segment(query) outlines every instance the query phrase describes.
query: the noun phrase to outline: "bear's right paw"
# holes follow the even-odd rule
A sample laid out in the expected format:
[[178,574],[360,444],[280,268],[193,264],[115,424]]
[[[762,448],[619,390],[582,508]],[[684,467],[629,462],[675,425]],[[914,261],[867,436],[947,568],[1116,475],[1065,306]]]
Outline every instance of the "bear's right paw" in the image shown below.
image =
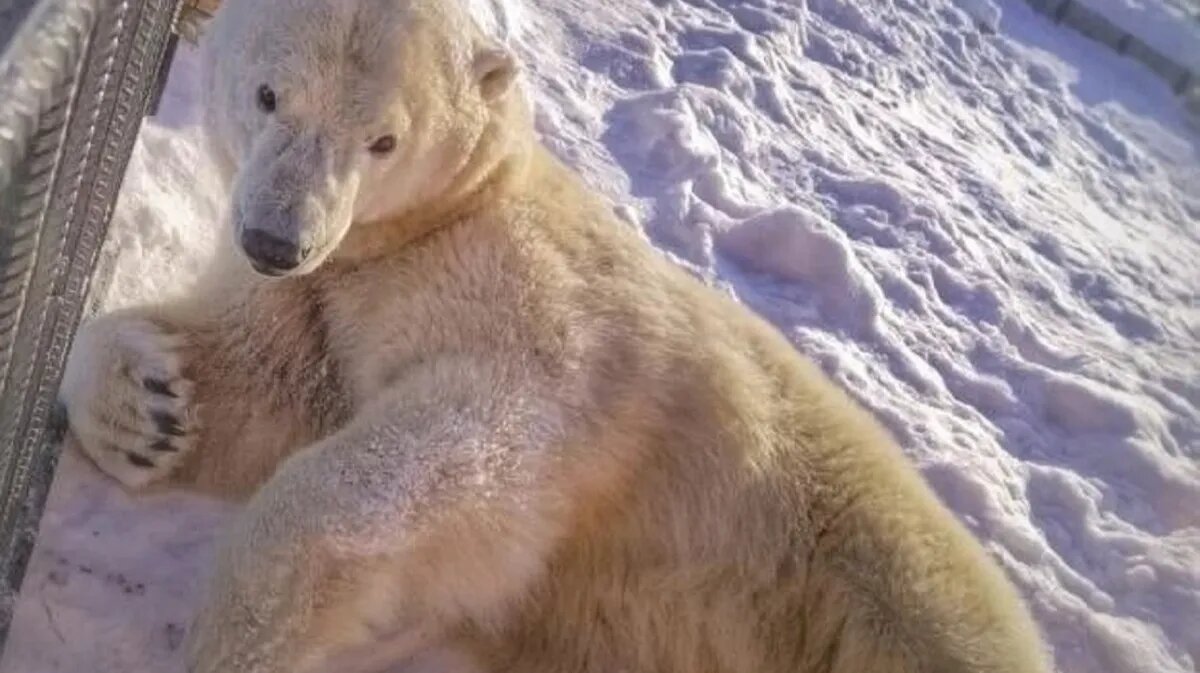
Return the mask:
[[192,403],[193,384],[182,376],[182,338],[168,333],[149,320],[114,316],[99,319],[80,328],[68,360],[60,391],[71,429],[83,451],[102,470],[129,488],[140,488],[169,477],[195,443],[198,421]]

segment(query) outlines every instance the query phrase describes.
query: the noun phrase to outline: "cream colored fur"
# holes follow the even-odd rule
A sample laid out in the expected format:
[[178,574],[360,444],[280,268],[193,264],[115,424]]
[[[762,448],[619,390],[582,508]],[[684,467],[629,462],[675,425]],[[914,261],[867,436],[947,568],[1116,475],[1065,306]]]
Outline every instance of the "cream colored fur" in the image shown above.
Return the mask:
[[[513,66],[452,3],[442,0],[227,0],[211,30],[209,127],[234,187],[231,262],[189,300],[108,315],[84,326],[62,387],[75,437],[97,464],[130,488],[185,487],[249,502],[226,537],[214,580],[190,636],[190,668],[196,673],[292,673],[348,669],[349,661],[406,662],[410,670],[614,673],[1037,672],[1045,670],[1038,635],[1012,587],[964,528],[944,509],[879,426],[768,324],[661,258],[534,140],[528,110],[510,87]],[[282,279],[259,278],[237,256],[237,232],[258,225],[253,214],[278,205],[275,232],[312,242],[312,258]],[[398,137],[392,156],[372,156],[365,147],[386,132]],[[277,93],[276,110],[255,109],[255,91],[265,82]],[[278,159],[306,142],[312,167]]]

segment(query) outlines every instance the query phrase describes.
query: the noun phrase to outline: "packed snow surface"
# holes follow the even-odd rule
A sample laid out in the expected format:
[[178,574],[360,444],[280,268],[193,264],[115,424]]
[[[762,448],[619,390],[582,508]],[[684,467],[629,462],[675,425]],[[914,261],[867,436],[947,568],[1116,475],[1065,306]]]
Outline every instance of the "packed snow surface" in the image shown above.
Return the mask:
[[[1195,672],[1200,658],[1200,137],[1163,84],[1145,70],[1032,13],[1020,0],[750,0],[544,0],[475,0],[482,20],[523,54],[544,141],[611,197],[665,254],[765,316],[888,425],[939,494],[985,543],[1027,597],[1061,671],[1068,673]],[[63,458],[1,670],[5,673],[181,672],[178,648],[208,562],[213,532],[233,508],[176,495],[131,499],[69,450]],[[201,268],[227,204],[198,139],[195,53],[184,49],[175,66],[162,114],[145,125],[125,184],[105,258],[117,274],[100,301],[105,309],[149,301],[189,282]]]

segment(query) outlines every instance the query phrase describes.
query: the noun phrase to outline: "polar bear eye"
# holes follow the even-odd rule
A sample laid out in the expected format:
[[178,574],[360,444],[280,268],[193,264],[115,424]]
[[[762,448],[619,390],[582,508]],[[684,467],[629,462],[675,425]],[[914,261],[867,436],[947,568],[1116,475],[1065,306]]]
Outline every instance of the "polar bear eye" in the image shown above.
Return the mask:
[[259,87],[257,91],[257,102],[259,109],[265,113],[272,113],[276,108],[276,96],[273,90],[268,86],[264,84]]
[[383,156],[391,153],[396,148],[396,139],[394,135],[385,135],[375,140],[369,147],[369,151],[373,154],[379,156]]

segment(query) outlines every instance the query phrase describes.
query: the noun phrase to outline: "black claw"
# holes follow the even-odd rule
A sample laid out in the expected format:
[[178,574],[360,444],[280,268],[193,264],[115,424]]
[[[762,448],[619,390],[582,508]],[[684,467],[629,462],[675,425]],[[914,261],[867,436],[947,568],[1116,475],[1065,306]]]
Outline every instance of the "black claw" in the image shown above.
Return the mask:
[[157,452],[162,452],[171,453],[178,452],[179,448],[171,444],[170,440],[164,438],[153,442],[150,446],[151,449]]
[[61,443],[67,432],[69,427],[67,412],[67,408],[63,402],[59,400],[54,405],[47,420],[47,434],[46,441],[52,444],[57,444]]
[[170,390],[168,383],[165,381],[151,377],[147,377],[142,380],[143,387],[152,393],[165,396],[171,398],[178,398],[177,394]]
[[132,464],[138,467],[145,468],[152,468],[156,466],[152,461],[138,454],[127,451],[126,456],[127,460]]
[[152,411],[150,415],[153,422],[160,433],[171,436],[182,436],[186,434],[178,418],[168,412],[160,411]]

